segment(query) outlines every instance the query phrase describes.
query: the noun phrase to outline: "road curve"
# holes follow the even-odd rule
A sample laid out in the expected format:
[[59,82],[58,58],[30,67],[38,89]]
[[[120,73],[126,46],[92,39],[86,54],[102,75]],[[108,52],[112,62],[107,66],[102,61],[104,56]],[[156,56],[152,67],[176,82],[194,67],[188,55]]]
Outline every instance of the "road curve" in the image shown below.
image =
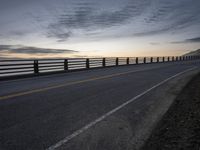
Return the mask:
[[173,78],[189,70],[199,68],[199,63],[192,61],[188,61],[186,62],[164,63],[157,64],[139,65],[125,66],[84,71],[39,77],[0,82],[0,149],[11,150],[15,149],[23,150],[58,149],[62,149],[62,146],[72,142],[67,138],[75,139],[83,131],[79,129],[84,129],[83,132],[90,129],[94,125],[98,123],[108,116],[119,110],[115,108],[124,109],[130,100],[139,95],[143,97],[142,93],[153,91],[161,82],[163,84],[173,77]]

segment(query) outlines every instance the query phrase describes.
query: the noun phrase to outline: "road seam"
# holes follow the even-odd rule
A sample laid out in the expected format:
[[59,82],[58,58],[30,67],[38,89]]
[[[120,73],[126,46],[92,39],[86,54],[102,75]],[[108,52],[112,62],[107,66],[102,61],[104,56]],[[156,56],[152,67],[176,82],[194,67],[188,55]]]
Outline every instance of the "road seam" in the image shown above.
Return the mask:
[[149,92],[158,87],[162,85],[170,80],[187,72],[193,70],[197,68],[198,67],[192,67],[192,68],[185,70],[174,75],[164,80],[157,84],[146,90],[140,94],[127,101],[119,106],[113,109],[100,117],[93,121],[81,128],[82,129],[77,130],[70,135],[61,140],[55,144],[46,149],[47,150],[54,150],[60,147],[64,144],[76,137],[82,133],[95,125],[100,122],[114,113],[119,110],[136,100]]

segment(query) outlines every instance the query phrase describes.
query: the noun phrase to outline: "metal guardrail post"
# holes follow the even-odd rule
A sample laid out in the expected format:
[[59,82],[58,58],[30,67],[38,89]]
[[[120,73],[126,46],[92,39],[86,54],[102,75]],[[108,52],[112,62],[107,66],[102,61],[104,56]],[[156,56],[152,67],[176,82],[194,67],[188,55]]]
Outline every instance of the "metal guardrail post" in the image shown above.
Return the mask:
[[68,59],[65,59],[64,62],[64,70],[67,71],[68,69]]
[[178,61],[178,57],[176,57],[175,60]]
[[150,58],[150,63],[153,63],[153,57]]
[[144,57],[143,62],[145,65],[146,63],[146,57]]
[[157,57],[157,63],[159,63],[159,57]]
[[106,59],[104,57],[102,60],[102,66],[105,67],[106,67]]
[[116,58],[116,66],[120,65],[119,64],[119,58]]
[[38,60],[34,60],[34,73],[37,74],[39,73],[39,69]]
[[163,62],[165,62],[165,57],[163,57]]
[[182,57],[180,55],[179,60],[182,61]]
[[136,57],[136,64],[138,64],[138,57]]
[[86,61],[86,69],[89,69],[90,67],[89,62],[89,58],[87,58]]
[[166,58],[169,59],[167,61],[169,62],[170,61],[170,57]]
[[126,59],[126,64],[129,65],[129,58]]
[[172,58],[172,61],[174,61],[174,55]]

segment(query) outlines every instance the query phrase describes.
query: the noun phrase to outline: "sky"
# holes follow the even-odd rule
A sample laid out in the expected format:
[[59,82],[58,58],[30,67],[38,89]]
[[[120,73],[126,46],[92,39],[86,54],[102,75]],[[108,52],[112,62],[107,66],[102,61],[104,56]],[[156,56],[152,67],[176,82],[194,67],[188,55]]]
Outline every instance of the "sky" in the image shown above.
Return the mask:
[[85,57],[124,57],[147,56],[164,56],[181,55],[190,51],[195,50],[200,48],[200,0],[0,0],[0,58],[32,58]]

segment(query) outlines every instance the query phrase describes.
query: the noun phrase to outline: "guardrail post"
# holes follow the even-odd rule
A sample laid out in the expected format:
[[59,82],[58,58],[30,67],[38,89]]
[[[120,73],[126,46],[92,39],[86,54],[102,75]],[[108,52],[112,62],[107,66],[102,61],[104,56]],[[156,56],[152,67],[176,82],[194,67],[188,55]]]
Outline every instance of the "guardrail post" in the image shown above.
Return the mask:
[[116,58],[116,66],[120,65],[119,64],[119,58]]
[[37,74],[39,73],[39,69],[38,60],[34,60],[34,73]]
[[86,69],[89,69],[90,67],[89,62],[89,58],[87,58],[86,61]]
[[105,67],[106,65],[106,59],[104,57],[102,60],[102,66]]
[[129,58],[126,59],[126,64],[129,65]]
[[64,62],[64,70],[67,71],[68,69],[68,59],[65,59]]
[[174,55],[172,58],[172,61],[174,61]]
[[163,62],[165,62],[165,57],[163,57]]
[[136,57],[136,64],[138,64],[138,57]]
[[146,63],[146,57],[144,57],[143,62],[145,65]]
[[180,55],[179,60],[182,61],[182,57]]
[[185,60],[185,56],[183,56],[182,58],[183,62]]
[[178,57],[176,57],[175,60],[178,61]]
[[153,57],[150,58],[150,63],[153,63]]
[[157,57],[157,63],[159,63],[159,57]]
[[170,57],[168,57],[168,63],[170,61]]

